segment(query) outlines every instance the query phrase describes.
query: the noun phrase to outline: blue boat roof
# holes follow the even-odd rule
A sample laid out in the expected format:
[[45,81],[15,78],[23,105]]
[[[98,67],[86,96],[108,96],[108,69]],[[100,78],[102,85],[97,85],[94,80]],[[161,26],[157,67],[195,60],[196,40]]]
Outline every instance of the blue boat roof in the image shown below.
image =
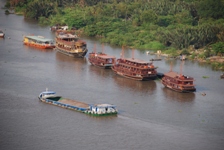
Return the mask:
[[52,39],[48,39],[41,36],[36,36],[30,35],[32,36],[25,36],[26,38],[38,41],[45,42],[54,41]]

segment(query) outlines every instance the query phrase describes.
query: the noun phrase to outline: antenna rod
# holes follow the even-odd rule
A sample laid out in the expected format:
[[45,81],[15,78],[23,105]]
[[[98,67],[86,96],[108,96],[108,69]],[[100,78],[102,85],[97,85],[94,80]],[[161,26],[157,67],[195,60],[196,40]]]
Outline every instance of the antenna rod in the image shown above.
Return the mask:
[[181,61],[180,70],[180,75],[182,75],[182,62],[184,61]]
[[170,67],[170,72],[172,72],[173,64],[171,60]]
[[124,46],[122,46],[121,58],[124,58]]
[[134,48],[132,48],[132,58],[134,61]]
[[104,44],[102,44],[102,53],[104,53]]
[[96,44],[94,44],[94,53],[96,53]]

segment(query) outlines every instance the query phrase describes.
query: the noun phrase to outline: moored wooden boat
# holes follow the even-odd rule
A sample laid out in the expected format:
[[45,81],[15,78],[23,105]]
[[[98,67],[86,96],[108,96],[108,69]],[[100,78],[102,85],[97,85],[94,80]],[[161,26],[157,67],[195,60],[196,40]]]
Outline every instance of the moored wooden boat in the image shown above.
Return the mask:
[[181,72],[179,73],[173,72],[172,69],[172,64],[170,70],[170,71],[166,73],[164,73],[164,76],[163,76],[161,81],[164,86],[170,89],[175,91],[184,93],[195,92],[196,90],[194,83],[194,78],[189,76],[185,75],[182,74],[182,65],[184,62],[185,61],[182,61],[180,66],[180,70]]
[[103,52],[98,52],[98,54],[94,48],[94,51],[90,53],[89,54],[88,59],[91,64],[98,67],[108,69],[106,68],[111,68],[114,64],[116,60],[117,59],[113,56],[109,56],[111,55],[106,54]]
[[5,37],[5,33],[1,30],[0,31],[0,38],[4,38]]
[[115,62],[116,60],[117,59],[113,56],[108,55],[104,53],[97,53],[92,52],[88,54],[90,55],[89,56],[88,59],[91,64],[95,66],[107,69],[107,68],[111,68]]
[[69,56],[76,57],[84,57],[88,51],[87,46],[85,41],[79,40],[78,36],[75,34],[64,31],[59,30],[56,34],[56,49],[57,51],[67,55]]
[[151,80],[156,79],[157,75],[157,71],[152,62],[145,62],[147,61],[131,58],[119,58],[116,63],[117,64],[113,65],[112,70],[117,74],[124,77],[136,80]]
[[96,116],[98,116],[113,115],[118,113],[118,110],[117,110],[115,105],[109,104],[93,104],[93,105],[82,102],[76,100],[72,100],[67,98],[64,98],[60,96],[57,96],[55,92],[53,91],[44,91],[46,92],[41,92],[38,97],[41,102],[43,102],[54,105],[64,108],[65,108],[78,111],[84,113]]
[[171,71],[166,73],[165,73],[161,81],[164,86],[172,90],[179,92],[187,93],[190,92],[195,92],[196,90],[194,83],[194,78],[189,76],[184,75],[176,73],[176,72]]
[[52,39],[48,39],[43,37],[44,36],[40,36],[28,35],[29,36],[24,36],[24,40],[23,41],[24,45],[26,45],[39,48],[44,49],[51,49],[55,48],[55,46]]

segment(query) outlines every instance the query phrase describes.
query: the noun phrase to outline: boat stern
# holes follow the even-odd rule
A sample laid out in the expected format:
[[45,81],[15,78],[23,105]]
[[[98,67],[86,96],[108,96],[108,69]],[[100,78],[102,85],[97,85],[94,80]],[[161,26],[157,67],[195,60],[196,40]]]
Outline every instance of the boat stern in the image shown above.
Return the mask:
[[115,105],[107,104],[98,104],[94,105],[90,105],[89,108],[86,112],[88,114],[94,115],[98,116],[107,115],[117,114],[118,112],[118,110],[117,110]]

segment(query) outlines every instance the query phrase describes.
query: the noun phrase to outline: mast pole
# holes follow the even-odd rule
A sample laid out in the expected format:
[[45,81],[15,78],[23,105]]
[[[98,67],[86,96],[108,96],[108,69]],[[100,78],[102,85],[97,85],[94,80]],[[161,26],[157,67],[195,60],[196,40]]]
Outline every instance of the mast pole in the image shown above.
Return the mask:
[[170,72],[172,72],[173,64],[171,60],[170,67]]
[[96,53],[96,44],[94,44],[94,53]]
[[181,61],[180,70],[180,75],[182,75],[182,66],[183,68],[182,63],[184,61]]
[[121,58],[123,59],[124,57],[124,46],[122,46]]
[[134,49],[132,47],[132,58],[134,61]]
[[102,52],[104,55],[104,44],[102,44]]

